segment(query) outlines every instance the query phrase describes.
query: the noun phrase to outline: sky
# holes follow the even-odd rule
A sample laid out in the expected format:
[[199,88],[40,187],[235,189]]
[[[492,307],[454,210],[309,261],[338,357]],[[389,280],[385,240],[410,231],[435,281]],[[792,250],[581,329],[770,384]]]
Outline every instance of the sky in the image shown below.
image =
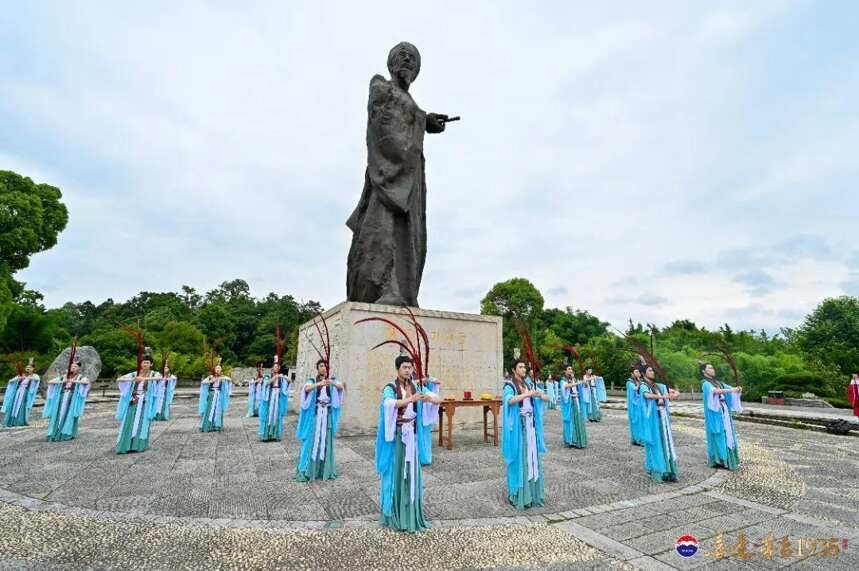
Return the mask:
[[49,308],[68,302],[124,300],[141,291],[177,291],[184,283],[204,292],[227,280],[243,278],[260,298],[271,291],[332,306],[345,299],[346,260],[352,233],[344,225],[361,196],[366,162],[365,131],[369,79],[386,71],[387,52],[398,41],[411,41],[421,50],[422,69],[410,92],[423,110],[462,116],[442,134],[426,136],[428,255],[419,301],[424,308],[478,313],[480,300],[496,281],[525,276],[545,295],[546,307],[573,307],[621,326],[629,319],[661,325],[687,318],[701,325],[775,330],[795,326],[825,297],[859,293],[859,255],[855,219],[859,211],[859,4],[852,2],[467,2],[436,3],[204,2],[0,2],[0,151],[0,167],[61,188],[71,219],[54,249],[39,254],[15,277],[43,294]]

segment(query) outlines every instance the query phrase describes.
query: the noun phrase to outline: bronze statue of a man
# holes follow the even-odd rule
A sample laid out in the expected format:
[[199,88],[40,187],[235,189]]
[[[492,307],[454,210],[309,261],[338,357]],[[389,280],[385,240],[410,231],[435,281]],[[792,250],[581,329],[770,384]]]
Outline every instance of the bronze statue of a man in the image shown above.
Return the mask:
[[391,80],[375,74],[370,83],[368,108],[367,141],[368,157],[363,192],[358,205],[346,223],[353,233],[347,268],[347,299],[351,301],[417,307],[417,301],[426,255],[426,191],[423,146],[424,133],[439,133],[445,130],[446,115],[427,113],[420,109],[407,90],[420,71],[420,55],[416,47],[403,41],[389,52],[387,64]]

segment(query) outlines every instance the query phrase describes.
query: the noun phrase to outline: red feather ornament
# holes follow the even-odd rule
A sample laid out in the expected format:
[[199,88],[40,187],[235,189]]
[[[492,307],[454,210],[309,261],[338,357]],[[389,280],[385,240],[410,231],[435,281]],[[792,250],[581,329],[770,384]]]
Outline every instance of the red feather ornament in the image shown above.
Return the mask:
[[429,375],[428,367],[430,352],[429,336],[410,308],[404,308],[409,316],[410,325],[415,329],[413,340],[399,324],[387,318],[375,317],[369,317],[356,321],[355,324],[374,322],[380,322],[389,325],[402,335],[404,341],[396,340],[386,340],[371,348],[371,350],[390,344],[396,345],[412,359],[419,385],[423,386],[424,379]]

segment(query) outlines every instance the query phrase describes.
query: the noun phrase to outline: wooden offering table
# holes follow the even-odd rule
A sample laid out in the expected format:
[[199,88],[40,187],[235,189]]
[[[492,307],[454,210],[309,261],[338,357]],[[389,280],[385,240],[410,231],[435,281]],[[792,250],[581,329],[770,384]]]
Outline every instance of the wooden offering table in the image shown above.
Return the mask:
[[[444,400],[439,406],[439,446],[445,446],[445,440],[448,451],[453,448],[453,440],[452,436],[454,415],[457,407],[483,407],[483,420],[484,442],[489,442],[488,414],[491,412],[493,417],[493,424],[492,426],[494,446],[498,446],[498,416],[500,415],[501,399],[483,400],[485,399],[472,399],[468,400]],[[447,434],[445,438],[444,423],[444,418],[447,414]]]

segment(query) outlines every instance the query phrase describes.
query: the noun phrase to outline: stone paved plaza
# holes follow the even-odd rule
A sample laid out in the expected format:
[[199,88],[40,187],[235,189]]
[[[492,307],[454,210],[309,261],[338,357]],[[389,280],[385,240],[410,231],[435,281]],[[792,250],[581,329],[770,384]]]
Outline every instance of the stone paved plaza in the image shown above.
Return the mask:
[[[293,481],[298,445],[294,437],[295,414],[289,413],[284,443],[259,443],[254,419],[245,419],[242,398],[233,400],[222,434],[199,434],[193,399],[178,401],[171,422],[155,423],[149,451],[118,457],[113,451],[117,425],[110,402],[89,407],[78,440],[65,443],[45,443],[42,419],[29,428],[0,429],[0,551],[2,568],[31,569],[135,568],[139,569],[194,568],[266,569],[271,568],[558,568],[770,568],[790,565],[800,569],[859,568],[859,439],[750,423],[738,423],[744,465],[736,474],[706,467],[702,420],[675,419],[675,437],[680,458],[681,482],[655,485],[642,470],[642,449],[629,446],[624,411],[608,409],[602,424],[589,423],[590,448],[583,451],[562,447],[559,412],[550,411],[547,422],[546,507],[521,513],[505,502],[504,472],[499,449],[483,443],[482,431],[459,430],[454,451],[434,447],[434,464],[425,469],[426,507],[435,529],[413,537],[378,528],[378,484],[373,465],[373,437],[343,436],[337,443],[338,480],[305,484]],[[848,548],[837,557],[793,553],[767,560],[754,545],[771,533],[775,539],[848,539]],[[676,537],[689,533],[701,540],[701,551],[688,560],[673,552]],[[748,539],[750,558],[717,558],[720,538],[729,551],[742,536]]]

